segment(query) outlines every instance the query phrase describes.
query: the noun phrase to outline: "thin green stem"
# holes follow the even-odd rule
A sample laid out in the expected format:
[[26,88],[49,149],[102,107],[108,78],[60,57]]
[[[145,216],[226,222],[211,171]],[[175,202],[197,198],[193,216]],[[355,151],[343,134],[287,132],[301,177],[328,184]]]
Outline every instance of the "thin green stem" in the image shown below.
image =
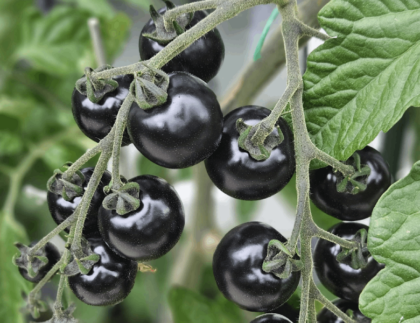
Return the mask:
[[106,169],[108,160],[111,156],[111,149],[104,149],[100,157],[93,173],[88,184],[83,196],[82,200],[80,204],[80,212],[78,216],[76,224],[74,237],[71,249],[79,259],[83,257],[82,251],[81,240],[83,229],[84,224],[90,205],[90,203],[101,180],[103,174]]
[[62,300],[67,281],[67,277],[63,275],[60,278],[60,279],[57,291],[56,299],[54,303],[54,312],[57,313],[61,313],[63,309],[63,307]]
[[31,256],[35,255],[36,252],[45,245],[55,236],[76,222],[78,210],[75,211],[75,212],[59,225],[55,228],[38,242],[36,245],[31,248],[30,254]]
[[350,241],[337,236],[331,233],[320,228],[314,223],[313,224],[313,231],[314,229],[313,235],[320,238],[334,243],[339,245],[344,248],[349,249],[353,249],[358,248],[359,244],[355,241]]
[[129,92],[122,105],[118,114],[115,125],[116,125],[115,132],[115,136],[113,141],[112,162],[112,183],[114,189],[119,189],[122,184],[120,177],[119,164],[120,158],[120,154],[121,146],[124,134],[124,131],[126,127],[128,116],[130,109],[134,100],[134,96]]
[[221,2],[220,0],[204,0],[186,4],[181,6],[176,7],[173,9],[166,11],[164,15],[164,24],[166,30],[172,30],[172,22],[179,16],[183,14],[191,13],[192,12],[205,10],[212,9],[216,8]]
[[100,143],[99,143],[94,147],[90,149],[89,149],[70,166],[66,171],[64,175],[68,178],[72,178],[73,174],[78,170],[91,159],[101,152],[102,148]]
[[63,262],[63,261],[62,257],[51,269],[45,276],[34,288],[29,294],[28,297],[29,304],[34,304],[35,299],[37,294],[42,288],[53,276],[60,268]]
[[318,148],[314,145],[313,144],[314,154],[314,158],[315,158],[331,166],[335,169],[341,172],[345,177],[350,176],[354,174],[355,170],[352,165],[347,165],[343,163],[332,157]]
[[314,283],[313,285],[316,290],[312,291],[315,296],[317,301],[321,303],[330,311],[335,315],[343,320],[343,322],[348,323],[357,323],[356,321],[352,319],[338,308],[330,301],[324,296],[322,294],[316,287]]

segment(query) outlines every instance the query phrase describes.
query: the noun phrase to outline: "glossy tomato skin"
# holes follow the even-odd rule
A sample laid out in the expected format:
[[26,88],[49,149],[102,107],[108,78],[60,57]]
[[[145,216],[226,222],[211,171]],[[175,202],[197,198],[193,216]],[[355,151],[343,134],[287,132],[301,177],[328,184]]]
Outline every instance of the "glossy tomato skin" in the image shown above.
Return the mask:
[[168,90],[168,99],[164,104],[145,110],[141,109],[135,103],[130,109],[127,127],[131,139],[136,148],[146,157],[156,164],[168,168],[185,168],[201,162],[214,152],[220,143],[222,128],[223,116],[216,96],[203,81],[189,74],[182,72],[176,72],[170,75],[170,82]]
[[225,235],[216,249],[213,259],[213,273],[219,289],[224,295],[228,299],[232,301],[245,310],[257,312],[268,312],[280,306],[287,301],[296,289],[299,283],[300,277],[300,272],[293,272],[289,278],[285,279],[281,279],[270,273],[266,273],[262,271],[262,265],[267,253],[267,247],[270,240],[275,239],[286,243],[286,239],[277,231],[269,225],[259,222],[249,222],[240,225],[234,228]]
[[[352,269],[349,265],[337,262],[336,256],[341,252],[342,248],[334,243],[324,240],[319,240],[314,250],[314,261],[315,269],[319,279],[326,288],[335,295],[341,298],[357,303],[360,294],[366,285],[385,265],[377,263],[371,256],[368,260],[367,266],[363,269]],[[349,240],[355,236],[356,232],[364,228],[368,231],[368,227],[359,223],[346,223],[342,222],[333,226],[328,231],[342,238]]]
[[282,315],[278,314],[274,314],[270,313],[271,314],[264,314],[259,316],[250,322],[251,323],[293,323],[290,320]]
[[275,309],[270,311],[270,313],[279,314],[280,314],[286,317],[292,321],[293,323],[297,323],[299,319],[299,315],[300,315],[299,309],[297,309],[291,305],[287,302]]
[[254,125],[270,114],[270,110],[262,107],[254,106],[246,106],[234,110],[224,117],[223,133],[221,142],[218,148],[205,162],[206,169],[209,176],[215,185],[225,193],[237,199],[248,200],[257,200],[266,198],[280,191],[291,179],[295,171],[295,163],[293,141],[293,134],[284,119],[280,118],[277,124],[283,133],[284,137],[284,141],[279,145],[273,149],[269,158],[262,161],[258,161],[250,157],[249,153],[241,149],[238,145],[239,132],[236,129],[236,122],[240,117],[247,125]]
[[[84,225],[83,234],[86,235],[94,234],[98,233],[98,224],[97,226],[98,211],[102,204],[105,195],[103,191],[104,186],[108,185],[111,180],[111,175],[109,172],[105,171],[92,199]],[[51,214],[54,220],[57,224],[61,224],[66,219],[73,214],[76,208],[79,204],[81,202],[82,196],[76,197],[71,201],[67,201],[60,195],[48,192],[47,196],[48,206]],[[86,190],[89,181],[93,173],[94,169],[90,167],[80,170],[85,177],[85,181],[83,185],[84,190]],[[67,233],[68,229],[66,229]]]
[[[93,103],[85,96],[74,89],[72,96],[72,110],[74,118],[81,131],[88,137],[96,142],[98,142],[105,137],[110,131],[115,122],[119,110],[124,100],[128,94],[130,85],[133,79],[133,75],[124,75],[113,78],[119,84],[118,88],[111,92],[106,94],[98,103]],[[122,145],[126,145],[131,144],[127,131],[124,132]]]
[[137,262],[121,257],[113,252],[106,244],[99,235],[88,238],[92,251],[101,256],[101,259],[96,263],[88,274],[78,274],[68,278],[70,288],[78,299],[89,305],[100,306],[114,305],[122,301],[127,297],[134,285],[137,271]]
[[140,194],[141,204],[138,209],[122,216],[118,215],[115,211],[106,210],[102,206],[99,212],[98,224],[102,236],[106,243],[117,253],[124,257],[138,261],[145,261],[159,258],[173,248],[178,241],[183,231],[185,220],[183,206],[176,192],[171,185],[162,179],[155,176],[147,175],[132,178],[129,182],[135,182],[139,184],[141,192]]
[[374,207],[381,196],[389,187],[392,181],[392,177],[387,163],[383,158],[380,153],[373,148],[366,146],[365,148],[357,152],[360,156],[362,165],[368,165],[371,169],[371,173],[367,179],[367,189],[354,195],[350,193],[340,193],[336,191],[337,177],[331,166],[311,171],[310,176],[311,189],[310,194],[311,199],[317,207],[326,213],[341,220],[348,221],[354,221],[364,219],[371,216]]
[[[59,260],[60,260],[61,256],[58,250],[52,243],[48,242],[45,246],[46,257],[47,257],[49,261],[48,262],[45,266],[40,269],[38,273],[35,277],[30,277],[26,269],[18,267],[19,271],[23,278],[33,283],[39,283],[46,275]],[[38,242],[32,242],[29,247],[32,247]]]
[[[180,54],[167,63],[162,69],[167,73],[178,71],[182,71],[190,73],[198,77],[204,81],[208,82],[215,77],[221,66],[225,55],[225,47],[219,31],[216,28],[197,40]],[[155,41],[142,36],[145,33],[152,33],[156,28],[154,22],[150,19],[141,32],[139,40],[139,47],[140,55],[142,60],[148,60],[162,50],[165,46],[161,45]],[[188,30],[208,15],[202,11],[197,11],[192,20],[186,29]],[[164,14],[167,8],[161,8],[158,13]]]
[[[345,313],[349,310],[353,311],[353,318],[356,322],[361,323],[368,323],[372,321],[363,315],[358,308],[358,304],[343,299],[339,299],[335,301],[334,300],[333,304],[338,307],[341,311]],[[319,313],[317,317],[317,323],[344,323],[344,321],[336,316],[326,308],[323,308]]]

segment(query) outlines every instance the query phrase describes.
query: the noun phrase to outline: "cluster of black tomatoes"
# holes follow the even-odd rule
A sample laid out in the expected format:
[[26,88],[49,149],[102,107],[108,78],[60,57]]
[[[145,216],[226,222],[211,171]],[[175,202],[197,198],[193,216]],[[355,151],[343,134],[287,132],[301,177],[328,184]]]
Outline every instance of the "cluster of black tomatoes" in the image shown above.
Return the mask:
[[[226,297],[244,309],[250,311],[271,313],[257,317],[252,323],[278,323],[291,322],[278,314],[288,311],[295,321],[299,314],[282,306],[291,296],[299,284],[300,272],[293,272],[287,279],[281,279],[274,275],[263,271],[262,264],[267,254],[267,247],[270,240],[275,239],[283,243],[287,240],[277,231],[269,225],[258,222],[248,222],[235,227],[224,236],[217,248],[213,260],[213,272],[219,288]],[[370,216],[377,201],[391,184],[391,175],[387,164],[378,151],[368,146],[357,152],[357,156],[350,158],[348,163],[355,164],[356,169],[367,165],[370,170],[369,174],[358,178],[341,189],[336,189],[343,179],[339,172],[334,171],[331,166],[311,171],[310,176],[312,201],[324,212],[341,220],[348,221],[362,220]],[[333,303],[344,312],[351,313],[357,322],[366,323],[371,321],[358,310],[358,299],[364,287],[384,266],[376,262],[365,249],[366,262],[362,268],[354,269],[350,259],[340,262],[336,258],[343,251],[339,245],[325,240],[319,240],[315,247],[314,254],[315,270],[320,281],[329,291],[341,298]],[[353,222],[342,222],[330,228],[329,232],[344,239],[353,241],[362,230],[368,230],[368,226]],[[318,323],[336,323],[344,322],[325,308],[318,315]],[[362,192],[352,193],[354,184],[363,187]],[[245,189],[235,191],[243,198],[249,192]],[[252,171],[248,168],[249,176],[242,180],[244,181],[252,177]],[[264,187],[269,181],[260,181],[259,186]],[[273,178],[280,169],[273,171]],[[260,171],[255,167],[255,174]],[[241,167],[236,164],[236,170]],[[208,160],[213,159],[213,154]]]
[[[219,189],[234,198],[246,200],[264,199],[275,194],[287,185],[295,171],[293,135],[285,119],[279,119],[273,132],[281,131],[285,139],[272,150],[268,159],[257,161],[238,146],[239,133],[236,128],[236,121],[241,118],[246,125],[255,125],[270,114],[270,110],[256,106],[241,107],[223,116],[216,96],[206,83],[216,75],[224,58],[224,46],[218,30],[214,29],[194,43],[162,68],[169,76],[168,98],[165,103],[146,110],[133,103],[129,115],[122,145],[132,144],[146,157],[158,165],[169,168],[185,168],[204,161],[208,175]],[[155,259],[167,253],[177,242],[184,228],[184,213],[180,200],[171,186],[162,179],[148,175],[138,176],[129,181],[139,183],[141,204],[138,209],[125,215],[104,209],[101,204],[105,196],[103,189],[111,180],[110,174],[106,172],[92,200],[83,232],[93,252],[101,256],[89,273],[69,277],[69,285],[78,298],[90,305],[108,305],[118,303],[127,296],[133,286],[137,270],[137,262]],[[271,226],[258,222],[240,224],[226,234],[216,249],[213,260],[213,271],[218,287],[227,298],[246,310],[269,313],[256,318],[253,323],[292,322],[283,316],[273,313],[289,299],[299,284],[300,272],[296,271],[284,280],[262,270],[268,243],[274,239],[285,243],[286,239]],[[343,179],[329,167],[311,172],[311,198],[321,210],[342,220],[353,221],[369,217],[377,200],[390,184],[389,170],[379,153],[370,147],[358,152],[361,165],[369,165],[371,173],[358,181],[366,188],[357,194],[351,193],[352,182],[337,192],[337,183]],[[371,258],[364,269],[354,270],[345,264],[335,261],[340,248],[330,242],[320,241],[315,248],[315,264],[319,279],[328,289],[341,298],[336,305],[345,311],[351,309],[358,316],[357,302],[359,294],[366,284],[382,267]],[[108,134],[113,126],[118,112],[129,91],[132,75],[114,77],[119,85],[117,89],[105,95],[98,103],[94,103],[75,89],[72,96],[73,115],[82,132],[97,143]],[[140,36],[139,48],[142,60],[150,59],[165,47],[165,42],[156,38],[143,36],[156,33],[156,24],[162,23],[161,15],[166,9],[157,12],[152,9],[152,19],[145,26]],[[54,220],[59,224],[73,213],[81,197],[66,202],[60,195],[48,193],[48,204]],[[61,256],[52,244],[47,244],[46,251],[49,262],[33,279],[21,270],[24,277],[34,282],[39,281]],[[359,229],[368,227],[355,223],[340,223],[329,231],[350,240]],[[207,16],[204,12],[196,12],[184,28],[190,28]],[[325,309],[319,315],[318,322],[339,322]],[[92,173],[92,168],[81,169],[85,177],[85,188]]]

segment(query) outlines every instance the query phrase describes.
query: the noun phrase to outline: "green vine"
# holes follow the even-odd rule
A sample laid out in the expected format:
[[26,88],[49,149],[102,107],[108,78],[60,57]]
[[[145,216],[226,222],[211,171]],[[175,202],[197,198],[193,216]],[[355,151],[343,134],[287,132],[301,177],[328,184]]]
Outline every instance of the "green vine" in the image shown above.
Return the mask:
[[[322,303],[332,312],[347,323],[356,322],[337,308],[320,293],[313,280],[313,263],[311,249],[311,241],[314,236],[334,242],[345,248],[353,249],[358,247],[357,243],[342,239],[319,228],[312,219],[309,200],[309,170],[311,161],[317,159],[333,167],[345,177],[351,177],[355,171],[352,166],[344,164],[318,149],[310,139],[306,126],[302,100],[303,84],[299,63],[298,49],[301,38],[308,36],[325,40],[330,37],[306,25],[298,19],[297,0],[206,0],[188,4],[168,10],[163,16],[166,28],[172,28],[172,23],[178,15],[205,9],[216,9],[193,27],[177,37],[155,56],[146,62],[140,62],[130,65],[91,73],[90,77],[92,84],[99,83],[119,75],[130,74],[136,75],[141,74],[149,68],[160,68],[198,39],[225,21],[252,7],[263,4],[276,4],[283,19],[281,25],[285,51],[288,78],[287,88],[270,115],[255,126],[251,141],[257,145],[261,145],[271,132],[286,106],[290,103],[293,126],[296,163],[296,182],[298,198],[295,223],[292,234],[287,245],[287,255],[293,257],[300,240],[300,255],[302,262],[302,291],[299,323],[316,322],[315,301]],[[71,228],[66,245],[66,249],[60,261],[35,288],[30,297],[30,302],[34,302],[31,297],[35,295],[45,282],[49,278],[69,262],[71,255],[77,260],[86,257],[83,253],[81,240],[84,222],[93,196],[106,169],[108,161],[112,157],[112,190],[119,190],[123,184],[120,179],[119,168],[120,147],[129,112],[134,97],[130,91],[119,112],[115,123],[109,134],[93,148],[88,151],[69,167],[63,175],[70,179],[76,171],[89,160],[100,153],[100,157],[80,203],[75,213],[32,248],[34,253],[54,236],[70,226]],[[18,184],[23,174],[36,157],[44,152],[46,144],[33,152],[20,167],[16,175],[12,175],[12,188]],[[56,317],[62,317],[64,313],[61,300],[66,281],[65,276],[61,276],[58,295],[54,308]],[[5,207],[8,212],[13,209],[16,189],[11,189]],[[71,313],[70,307],[66,315]]]

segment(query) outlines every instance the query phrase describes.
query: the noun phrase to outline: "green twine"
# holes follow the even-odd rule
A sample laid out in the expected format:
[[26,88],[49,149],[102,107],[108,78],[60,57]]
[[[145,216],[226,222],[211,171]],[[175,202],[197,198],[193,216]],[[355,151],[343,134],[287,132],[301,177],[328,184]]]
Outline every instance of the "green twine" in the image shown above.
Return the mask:
[[261,50],[267,35],[269,31],[271,26],[279,14],[278,8],[276,7],[272,12],[264,28],[261,36],[257,45],[256,49],[254,53],[254,61],[256,61],[261,58]]

